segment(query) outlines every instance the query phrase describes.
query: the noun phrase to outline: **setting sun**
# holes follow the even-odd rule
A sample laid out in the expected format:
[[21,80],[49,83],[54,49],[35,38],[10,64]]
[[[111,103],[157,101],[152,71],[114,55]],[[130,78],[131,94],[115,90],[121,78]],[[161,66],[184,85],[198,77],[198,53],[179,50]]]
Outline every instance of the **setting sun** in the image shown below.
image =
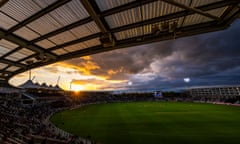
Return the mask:
[[78,91],[85,90],[84,86],[76,84],[72,84],[71,86],[71,90],[76,91]]

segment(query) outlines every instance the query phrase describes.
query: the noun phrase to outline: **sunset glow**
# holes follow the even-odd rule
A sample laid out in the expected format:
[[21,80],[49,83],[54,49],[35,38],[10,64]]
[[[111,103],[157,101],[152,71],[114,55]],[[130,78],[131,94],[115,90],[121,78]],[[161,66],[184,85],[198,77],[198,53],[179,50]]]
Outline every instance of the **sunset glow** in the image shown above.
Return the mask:
[[86,90],[86,89],[84,86],[80,85],[72,84],[71,89],[73,91],[77,91]]

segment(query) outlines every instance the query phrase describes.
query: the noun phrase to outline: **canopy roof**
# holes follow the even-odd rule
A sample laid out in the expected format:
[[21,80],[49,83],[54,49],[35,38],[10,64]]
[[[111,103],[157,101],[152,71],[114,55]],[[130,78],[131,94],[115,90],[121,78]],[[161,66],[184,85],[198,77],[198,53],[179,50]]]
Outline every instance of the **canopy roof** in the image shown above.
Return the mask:
[[203,33],[225,29],[239,16],[240,10],[239,0],[0,0],[0,81],[5,82],[18,73],[37,67],[72,58],[84,56],[120,48],[124,48],[137,45],[188,36]]
[[20,88],[27,89],[39,89],[54,90],[58,90],[58,91],[62,90],[58,85],[54,86],[50,85],[48,85],[45,83],[41,84],[37,83],[33,83],[33,81],[31,80],[27,80],[26,82],[19,86]]

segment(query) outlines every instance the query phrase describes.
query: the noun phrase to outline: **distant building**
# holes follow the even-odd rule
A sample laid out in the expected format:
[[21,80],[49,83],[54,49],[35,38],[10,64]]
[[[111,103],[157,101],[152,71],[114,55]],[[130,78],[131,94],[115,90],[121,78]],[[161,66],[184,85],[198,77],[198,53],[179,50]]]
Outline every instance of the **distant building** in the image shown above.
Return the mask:
[[240,99],[240,86],[234,86],[229,85],[225,86],[212,86],[200,87],[196,87],[189,89],[190,95],[194,98],[199,98],[216,99]]
[[58,85],[54,86],[48,85],[45,83],[41,84],[37,83],[32,83],[34,82],[30,79],[18,87],[24,91],[21,94],[21,104],[26,105],[33,105],[45,103],[50,103],[58,101],[64,101],[66,97],[65,98],[65,93],[63,89],[61,89]]
[[163,96],[161,91],[155,91],[154,93],[154,97],[157,98],[162,98]]

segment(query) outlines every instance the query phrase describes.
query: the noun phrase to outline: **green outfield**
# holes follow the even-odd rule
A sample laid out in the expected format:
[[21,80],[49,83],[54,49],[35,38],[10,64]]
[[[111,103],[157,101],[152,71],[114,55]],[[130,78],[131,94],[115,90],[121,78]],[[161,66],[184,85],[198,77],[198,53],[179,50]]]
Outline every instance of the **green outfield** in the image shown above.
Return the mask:
[[183,144],[235,144],[240,143],[240,107],[229,106],[208,104],[171,102],[136,102],[132,103],[118,103],[93,105],[85,106],[81,108],[73,110],[69,110],[57,113],[50,120],[58,127],[76,135],[85,137],[89,135],[93,139],[98,142],[105,144]]

